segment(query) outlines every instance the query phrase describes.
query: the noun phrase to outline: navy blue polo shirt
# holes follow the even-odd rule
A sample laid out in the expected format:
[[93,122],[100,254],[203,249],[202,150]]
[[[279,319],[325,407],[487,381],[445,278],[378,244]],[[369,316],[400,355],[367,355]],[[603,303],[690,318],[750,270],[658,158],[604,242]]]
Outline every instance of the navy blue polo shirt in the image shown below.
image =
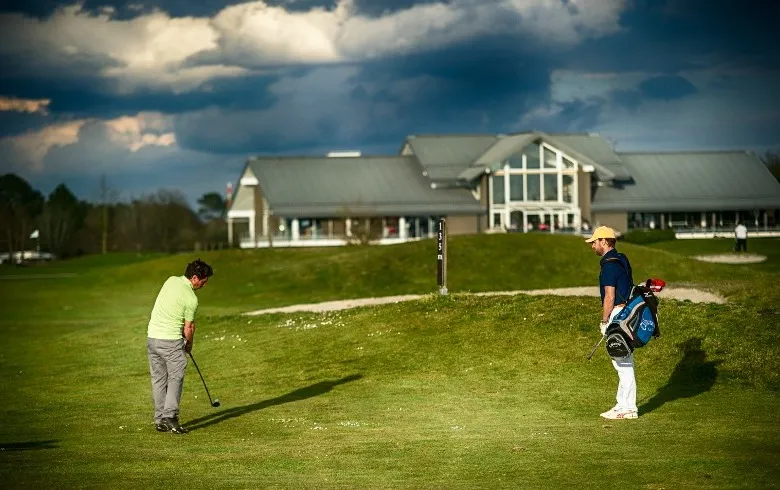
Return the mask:
[[[610,251],[603,255],[600,261],[601,270],[600,275],[600,292],[602,303],[604,302],[605,286],[612,286],[616,288],[615,300],[615,304],[627,303],[632,287],[631,267],[630,263],[625,255],[619,254],[613,247]],[[614,260],[607,259],[618,259],[620,263]]]

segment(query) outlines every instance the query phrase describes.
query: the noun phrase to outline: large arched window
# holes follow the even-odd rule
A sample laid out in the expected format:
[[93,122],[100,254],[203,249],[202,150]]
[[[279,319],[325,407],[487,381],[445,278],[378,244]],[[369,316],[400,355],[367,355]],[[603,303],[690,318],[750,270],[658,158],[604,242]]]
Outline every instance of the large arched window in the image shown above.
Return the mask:
[[576,205],[577,179],[577,162],[546,143],[536,142],[528,145],[505,160],[502,167],[494,173],[492,181],[492,203],[498,205],[516,203],[555,203]]

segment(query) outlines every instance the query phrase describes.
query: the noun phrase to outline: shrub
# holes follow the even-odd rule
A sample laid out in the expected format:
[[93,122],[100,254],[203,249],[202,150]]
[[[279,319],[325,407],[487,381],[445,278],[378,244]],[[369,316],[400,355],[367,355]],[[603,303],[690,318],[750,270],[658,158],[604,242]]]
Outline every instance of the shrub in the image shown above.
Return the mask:
[[673,240],[676,238],[674,229],[666,229],[664,230],[632,230],[622,235],[622,240],[628,243],[639,244],[646,244],[663,241]]

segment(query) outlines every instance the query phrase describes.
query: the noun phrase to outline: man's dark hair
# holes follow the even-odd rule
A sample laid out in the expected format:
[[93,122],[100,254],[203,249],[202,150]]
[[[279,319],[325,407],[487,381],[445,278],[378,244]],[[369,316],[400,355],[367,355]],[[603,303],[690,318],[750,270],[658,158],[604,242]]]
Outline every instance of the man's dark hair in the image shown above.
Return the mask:
[[614,248],[616,244],[616,239],[612,238],[605,238],[606,243],[611,247]]
[[200,259],[198,259],[188,264],[185,273],[185,277],[190,280],[193,276],[197,276],[200,279],[204,279],[209,277],[213,275],[213,271],[211,267]]

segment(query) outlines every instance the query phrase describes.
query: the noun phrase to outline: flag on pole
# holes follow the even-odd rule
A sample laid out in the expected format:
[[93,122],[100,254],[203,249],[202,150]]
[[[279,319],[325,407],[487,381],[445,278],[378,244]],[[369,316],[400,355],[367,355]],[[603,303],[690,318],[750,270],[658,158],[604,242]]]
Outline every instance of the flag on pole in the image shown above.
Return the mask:
[[37,229],[30,234],[30,238],[33,239],[34,239],[39,237],[39,230]]

